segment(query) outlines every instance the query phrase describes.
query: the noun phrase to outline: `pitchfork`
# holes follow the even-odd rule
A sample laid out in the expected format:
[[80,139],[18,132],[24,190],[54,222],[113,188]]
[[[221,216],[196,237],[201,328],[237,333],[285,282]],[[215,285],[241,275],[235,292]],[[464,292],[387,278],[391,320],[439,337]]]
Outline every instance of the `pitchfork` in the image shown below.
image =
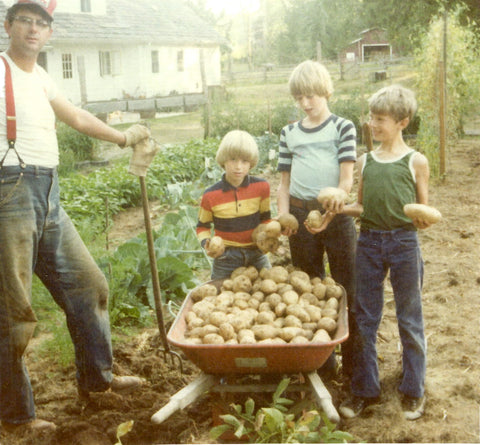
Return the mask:
[[170,349],[165,328],[162,307],[160,285],[158,275],[157,264],[154,246],[153,234],[150,216],[150,211],[146,183],[146,176],[139,175],[139,178],[141,190],[143,208],[147,242],[149,255],[149,259],[152,278],[152,283],[155,307],[157,322],[160,336],[164,350],[160,349],[164,356],[164,360],[166,361],[169,354],[172,359],[172,364],[178,359],[181,374],[183,371],[182,357],[176,352]]

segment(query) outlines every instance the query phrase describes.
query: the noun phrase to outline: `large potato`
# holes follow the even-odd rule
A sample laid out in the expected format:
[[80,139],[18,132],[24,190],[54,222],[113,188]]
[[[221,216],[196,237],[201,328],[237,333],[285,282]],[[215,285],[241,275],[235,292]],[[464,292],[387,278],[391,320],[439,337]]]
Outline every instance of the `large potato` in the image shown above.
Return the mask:
[[231,340],[232,339],[236,339],[236,333],[233,327],[230,323],[226,322],[223,322],[219,327],[219,335],[221,335],[225,341]]
[[270,324],[260,324],[252,326],[252,330],[255,336],[255,338],[261,340],[269,338],[273,338],[277,336],[279,332],[279,328],[276,327]]
[[331,338],[329,334],[326,330],[322,329],[319,329],[314,335],[314,336],[311,341],[315,343],[326,343],[331,341]]
[[276,292],[278,287],[277,283],[272,279],[264,279],[260,284],[260,291],[267,295]]
[[203,343],[206,344],[224,344],[225,341],[224,340],[222,336],[216,333],[212,333],[205,335],[203,338]]
[[345,202],[349,196],[345,190],[335,187],[326,187],[321,190],[317,196],[317,200],[323,206],[326,201],[331,200],[340,201]]
[[289,229],[295,232],[298,230],[299,225],[298,221],[295,216],[289,213],[284,213],[286,214],[279,215],[278,220],[281,226],[281,230],[283,231],[287,229]]
[[430,224],[438,223],[442,218],[440,211],[433,207],[424,204],[412,203],[410,204],[406,204],[403,208],[405,215],[412,219],[419,219],[424,220]]
[[288,305],[286,309],[286,314],[288,315],[292,315],[298,318],[302,323],[311,321],[310,317],[307,311],[299,305],[297,304],[291,304],[293,305]]
[[218,293],[217,289],[214,285],[210,284],[205,284],[203,285],[198,287],[192,290],[190,295],[191,295],[192,300],[196,302],[201,300],[208,296],[214,296]]
[[275,220],[273,220],[265,224],[265,231],[268,237],[274,238],[278,238],[280,236],[281,232],[281,226],[279,222]]
[[276,237],[269,237],[266,232],[260,232],[256,238],[256,244],[259,249],[264,253],[275,253],[280,246],[280,240]]
[[276,282],[277,284],[282,283],[286,283],[288,279],[289,275],[289,272],[282,266],[273,266],[273,267],[265,272],[265,274],[264,278],[266,279],[270,279]]
[[317,327],[319,328],[317,329],[322,329],[326,330],[329,334],[333,334],[336,330],[337,326],[337,322],[332,318],[328,317],[322,317],[318,323]]
[[225,250],[225,246],[222,238],[218,236],[213,236],[210,240],[208,246],[208,252],[210,256],[216,257],[222,254]]
[[232,287],[233,292],[250,292],[252,288],[252,284],[250,279],[245,275],[242,274],[237,276],[233,279],[233,289]]
[[324,217],[320,212],[319,210],[313,210],[309,212],[305,221],[307,225],[311,228],[318,228],[322,225]]

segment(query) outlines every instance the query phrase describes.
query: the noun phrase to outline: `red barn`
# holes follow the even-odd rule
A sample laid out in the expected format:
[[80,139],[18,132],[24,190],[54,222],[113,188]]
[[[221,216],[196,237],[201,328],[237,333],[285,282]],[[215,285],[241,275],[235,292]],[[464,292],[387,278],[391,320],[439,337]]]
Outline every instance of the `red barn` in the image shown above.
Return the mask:
[[388,41],[386,34],[386,30],[382,28],[371,28],[361,32],[360,37],[352,42],[340,53],[340,59],[346,62],[365,62],[377,59],[391,59],[393,56],[393,52],[391,44]]

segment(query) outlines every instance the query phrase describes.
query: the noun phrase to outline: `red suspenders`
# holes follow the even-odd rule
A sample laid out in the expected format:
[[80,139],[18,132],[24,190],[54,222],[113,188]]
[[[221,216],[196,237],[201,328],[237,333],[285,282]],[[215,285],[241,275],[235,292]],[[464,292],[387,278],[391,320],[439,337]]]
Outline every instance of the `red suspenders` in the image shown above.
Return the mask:
[[19,155],[15,148],[16,134],[16,119],[15,106],[11,73],[10,67],[8,63],[4,57],[0,56],[5,66],[5,90],[6,112],[6,122],[7,132],[8,148],[3,158],[0,162],[0,168],[1,168],[9,150],[12,149],[14,150],[18,158],[20,164],[23,168],[25,164]]

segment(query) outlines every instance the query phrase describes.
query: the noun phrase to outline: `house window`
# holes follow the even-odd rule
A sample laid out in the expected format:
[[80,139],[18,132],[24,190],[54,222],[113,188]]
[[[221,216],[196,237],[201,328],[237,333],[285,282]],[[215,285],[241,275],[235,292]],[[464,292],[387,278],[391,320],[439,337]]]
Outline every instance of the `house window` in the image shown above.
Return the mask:
[[121,61],[120,52],[116,51],[99,51],[99,57],[100,75],[103,76],[112,75],[116,75],[121,73]]
[[62,66],[63,78],[65,79],[69,79],[73,78],[73,72],[72,55],[70,54],[62,54]]
[[91,4],[90,0],[81,0],[81,12],[91,12]]
[[183,50],[181,50],[177,52],[177,71],[179,72],[183,72],[184,70],[184,54]]
[[101,76],[110,75],[112,74],[111,59],[111,53],[109,52],[100,51],[99,54],[100,70],[100,74]]
[[152,66],[152,73],[159,73],[159,52],[156,50],[155,50],[151,52]]

